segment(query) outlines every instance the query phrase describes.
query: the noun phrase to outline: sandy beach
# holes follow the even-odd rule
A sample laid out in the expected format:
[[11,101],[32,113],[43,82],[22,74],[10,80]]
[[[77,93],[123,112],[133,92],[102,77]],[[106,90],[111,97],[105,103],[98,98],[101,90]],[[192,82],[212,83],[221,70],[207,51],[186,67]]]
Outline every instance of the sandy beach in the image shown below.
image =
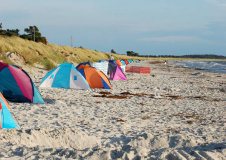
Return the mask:
[[[11,113],[21,129],[13,129],[9,130],[5,129],[0,130],[0,160],[9,159],[31,159],[35,160],[40,159],[58,160],[62,159],[95,160],[148,160],[157,159],[178,160],[193,159],[224,160],[226,156],[226,74],[204,72],[204,71],[179,67],[174,64],[154,63],[150,64],[151,61],[145,61],[141,63],[133,63],[128,66],[136,66],[151,67],[151,75],[126,73],[128,81],[111,81],[113,90],[100,89],[84,90],[53,88],[39,88],[40,92],[47,103],[38,105],[39,104],[19,103],[9,102],[11,109]],[[27,71],[36,85],[38,87],[42,79],[48,71],[38,68]]]

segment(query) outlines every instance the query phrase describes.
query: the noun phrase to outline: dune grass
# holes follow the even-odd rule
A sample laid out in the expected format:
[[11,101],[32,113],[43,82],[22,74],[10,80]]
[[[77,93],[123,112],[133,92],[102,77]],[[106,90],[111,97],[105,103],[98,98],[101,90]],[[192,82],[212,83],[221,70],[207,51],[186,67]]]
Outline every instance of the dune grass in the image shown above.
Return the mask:
[[[86,48],[80,47],[79,48],[75,47],[74,48],[67,46],[61,46],[53,44],[48,44],[46,45],[42,43],[38,43],[33,41],[25,40],[21,38],[17,37],[0,36],[0,60],[10,64],[14,63],[10,61],[4,54],[8,52],[13,53],[19,53],[24,59],[26,64],[31,66],[35,64],[36,63],[44,66],[47,70],[54,68],[58,65],[64,62],[77,63],[77,64],[86,61],[95,62],[101,59],[109,59],[109,58],[111,54],[109,53],[105,53],[98,51],[91,50]],[[137,58],[139,57],[130,57],[125,55],[113,54],[116,60],[117,59],[139,59]],[[140,59],[146,59],[144,58],[139,58]]]

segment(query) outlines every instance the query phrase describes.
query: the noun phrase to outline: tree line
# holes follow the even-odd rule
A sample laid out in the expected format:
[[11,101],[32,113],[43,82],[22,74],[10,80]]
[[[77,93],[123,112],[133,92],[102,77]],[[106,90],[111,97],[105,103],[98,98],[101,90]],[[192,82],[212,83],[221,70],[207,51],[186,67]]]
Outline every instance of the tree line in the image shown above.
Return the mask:
[[[127,51],[126,54],[127,52],[127,56],[131,56],[144,57],[161,58],[161,57],[164,58],[192,58],[207,59],[226,59],[226,56],[219,55],[209,54],[202,54],[196,55],[198,54],[188,55],[183,55],[179,56],[173,55],[140,55],[137,53],[133,51]],[[113,50],[112,48],[111,53],[117,54],[114,49]]]
[[[127,51],[126,54],[127,52],[127,56],[139,56],[139,53],[137,53],[133,51]],[[111,51],[112,54],[118,54],[113,48]]]
[[179,56],[171,55],[157,55],[159,56],[155,55],[142,55],[139,57],[151,57],[155,58],[153,57],[157,57],[160,58],[158,57],[167,58],[191,58],[206,59],[226,59],[226,56],[219,55],[209,54],[202,54],[204,55],[199,54],[199,55],[194,54],[192,55],[183,55]]
[[25,34],[20,35],[19,32],[21,31],[18,29],[9,29],[3,30],[2,27],[2,23],[0,23],[0,35],[11,36],[17,36],[23,38],[23,39],[32,40],[36,42],[41,42],[45,44],[49,43],[48,42],[45,36],[44,38],[39,31],[38,27],[36,26],[29,26],[29,27],[24,29]]

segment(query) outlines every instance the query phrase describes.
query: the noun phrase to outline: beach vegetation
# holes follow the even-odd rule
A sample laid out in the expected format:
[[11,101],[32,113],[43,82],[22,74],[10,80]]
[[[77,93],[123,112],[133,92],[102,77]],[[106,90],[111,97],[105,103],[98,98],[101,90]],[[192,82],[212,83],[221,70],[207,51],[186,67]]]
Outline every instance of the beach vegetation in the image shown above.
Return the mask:
[[[76,64],[78,64],[82,62],[90,61],[91,63],[97,61],[101,59],[105,59],[108,60],[111,54],[112,53],[106,53],[98,51],[92,50],[82,47],[76,47],[62,46],[54,44],[45,44],[41,42],[36,42],[31,40],[25,39],[23,39],[17,36],[12,36],[0,35],[0,54],[1,52],[0,60],[1,60],[10,64],[16,63],[7,58],[7,56],[3,56],[4,54],[8,52],[12,53],[16,53],[21,57],[24,59],[26,65],[31,65],[38,64],[43,66],[47,69],[50,69],[64,62]],[[125,55],[116,54],[112,54],[115,58],[116,59],[138,59],[138,57],[129,57]],[[139,58],[142,59],[147,59],[145,58]]]
[[113,49],[112,48],[111,53],[116,54],[117,54],[115,50]]
[[24,32],[28,33],[26,34],[20,35],[21,38],[30,40],[34,40],[36,42],[41,42],[45,44],[46,44],[48,43],[46,37],[43,37],[39,30],[37,26],[29,26],[29,27],[24,29]]
[[139,56],[139,54],[133,51],[127,51],[126,54],[127,52],[127,56]]

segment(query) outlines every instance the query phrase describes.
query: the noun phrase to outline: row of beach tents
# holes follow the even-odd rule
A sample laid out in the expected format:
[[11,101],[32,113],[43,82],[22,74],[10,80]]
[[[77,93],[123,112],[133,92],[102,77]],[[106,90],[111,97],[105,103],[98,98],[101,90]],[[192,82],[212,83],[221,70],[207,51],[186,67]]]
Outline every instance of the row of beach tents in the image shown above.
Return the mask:
[[[102,60],[94,63],[87,62],[81,63],[76,67],[70,63],[63,63],[50,71],[45,75],[40,84],[40,87],[52,87],[63,88],[84,89],[91,90],[91,88],[113,89],[109,80],[127,80],[126,76],[123,69],[127,64],[135,62],[131,60],[114,60],[110,61]],[[23,70],[16,66],[0,62],[0,128],[8,128],[6,129],[15,128],[20,128],[13,119],[10,113],[10,108],[8,103],[6,99],[13,101],[20,102],[25,102],[37,104],[43,104],[45,103],[39,91],[26,71]],[[136,63],[140,63],[137,60]],[[109,78],[106,76],[109,75]]]

